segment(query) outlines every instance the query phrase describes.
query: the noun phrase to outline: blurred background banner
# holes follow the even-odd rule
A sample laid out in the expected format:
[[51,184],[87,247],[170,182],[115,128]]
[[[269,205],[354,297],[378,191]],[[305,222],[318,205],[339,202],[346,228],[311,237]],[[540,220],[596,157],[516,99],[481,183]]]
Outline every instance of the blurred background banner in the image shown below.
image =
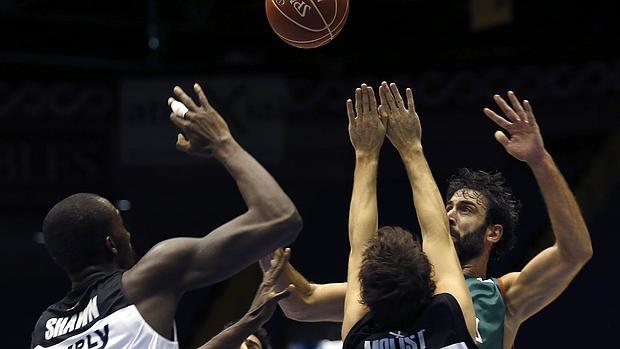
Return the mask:
[[[215,160],[191,157],[174,149],[177,131],[169,120],[170,109],[165,102],[177,84],[193,95],[192,84],[199,81],[211,103],[228,122],[236,139],[268,169],[298,206],[305,227],[292,247],[291,261],[309,280],[320,283],[345,281],[348,251],[347,219],[355,158],[348,138],[345,102],[362,82],[376,87],[384,80],[412,88],[422,124],[425,152],[441,191],[446,188],[446,180],[460,167],[502,171],[523,203],[516,250],[491,269],[492,277],[522,268],[524,262],[553,242],[546,209],[528,166],[510,157],[492,136],[497,127],[482,114],[482,107],[495,107],[491,96],[512,90],[532,103],[545,143],[579,201],[593,238],[594,257],[558,299],[525,323],[518,334],[515,347],[540,348],[571,347],[579,340],[567,333],[584,333],[583,347],[607,347],[613,344],[620,306],[613,298],[620,290],[614,282],[600,283],[614,274],[620,235],[616,234],[620,170],[620,46],[615,43],[620,32],[618,3],[611,1],[582,3],[524,0],[419,1],[415,0],[351,1],[348,20],[336,38],[323,47],[307,50],[295,48],[278,39],[267,22],[263,1],[162,0],[86,2],[82,1],[0,0],[0,252],[5,271],[0,279],[10,335],[2,340],[5,348],[27,348],[34,323],[45,307],[63,297],[71,284],[47,256],[40,232],[44,216],[54,203],[75,192],[97,192],[118,206],[140,256],[161,240],[177,236],[201,236],[246,210],[233,180]],[[183,349],[198,346],[246,311],[262,275],[256,265],[210,288],[189,293],[179,306],[177,324]],[[418,233],[407,177],[397,153],[387,141],[382,148],[378,185],[380,224],[399,225]],[[339,347],[340,324],[290,322],[278,310],[267,326],[275,348],[302,349]]]

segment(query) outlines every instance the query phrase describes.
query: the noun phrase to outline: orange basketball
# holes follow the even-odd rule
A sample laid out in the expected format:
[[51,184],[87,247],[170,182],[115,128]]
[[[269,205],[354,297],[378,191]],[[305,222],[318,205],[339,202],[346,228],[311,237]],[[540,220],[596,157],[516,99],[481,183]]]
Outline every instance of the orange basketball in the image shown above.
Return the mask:
[[347,19],[349,8],[349,0],[265,0],[266,14],[270,25],[274,32],[283,40],[290,45],[301,48],[313,48],[321,46],[329,42],[335,38],[342,29]]

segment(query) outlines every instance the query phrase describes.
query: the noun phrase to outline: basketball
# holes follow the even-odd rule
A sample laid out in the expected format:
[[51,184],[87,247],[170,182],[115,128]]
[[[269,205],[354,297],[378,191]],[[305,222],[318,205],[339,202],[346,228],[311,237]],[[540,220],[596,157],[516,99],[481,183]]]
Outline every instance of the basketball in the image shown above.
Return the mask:
[[315,48],[323,45],[333,40],[343,28],[348,16],[349,8],[349,0],[265,0],[266,14],[269,23],[273,31],[284,41],[293,46],[301,48]]

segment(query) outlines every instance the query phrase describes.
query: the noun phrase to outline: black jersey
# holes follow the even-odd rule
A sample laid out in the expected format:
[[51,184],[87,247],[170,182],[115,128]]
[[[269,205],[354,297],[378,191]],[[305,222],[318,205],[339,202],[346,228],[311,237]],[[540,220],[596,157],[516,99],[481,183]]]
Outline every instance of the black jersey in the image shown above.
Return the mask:
[[47,308],[42,314],[36,324],[32,334],[31,348],[40,349],[44,348],[63,349],[98,349],[137,348],[160,349],[178,349],[175,330],[175,340],[171,341],[155,332],[144,320],[134,305],[123,294],[121,283],[122,271],[117,271],[112,273],[95,278],[79,289],[71,291],[60,301]]
[[367,314],[354,325],[344,341],[343,349],[458,349],[470,349],[477,348],[468,331],[462,311],[456,299],[448,293],[443,293],[434,296],[430,304],[424,308],[411,325],[404,328],[392,329],[381,328],[374,322],[371,313]]

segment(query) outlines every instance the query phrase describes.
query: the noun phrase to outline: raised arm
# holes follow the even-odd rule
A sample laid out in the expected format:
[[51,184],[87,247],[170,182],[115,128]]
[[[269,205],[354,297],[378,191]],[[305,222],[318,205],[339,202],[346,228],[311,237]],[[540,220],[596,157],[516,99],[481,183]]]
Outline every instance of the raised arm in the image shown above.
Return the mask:
[[364,84],[355,91],[355,112],[351,100],[347,100],[347,111],[349,119],[349,133],[351,142],[355,150],[356,161],[354,173],[353,186],[349,216],[349,231],[350,253],[348,262],[347,285],[344,307],[344,316],[341,334],[343,339],[346,337],[353,325],[361,319],[368,311],[367,307],[360,303],[361,294],[359,274],[363,253],[367,243],[376,233],[378,229],[378,215],[376,191],[377,172],[380,147],[383,143],[385,135],[385,126],[379,116],[377,110],[376,99],[372,88]]
[[[279,301],[280,307],[285,315],[290,319],[305,322],[342,322],[344,314],[344,300],[347,286],[346,282],[340,283],[317,284],[309,281],[288,262],[284,267],[284,269],[276,281],[277,289],[283,289],[291,284],[295,286],[289,296]],[[266,273],[271,268],[272,254],[261,258],[260,263],[263,273]]]
[[517,159],[526,162],[534,174],[546,205],[555,239],[555,243],[535,256],[521,271],[503,276],[507,306],[506,325],[515,333],[522,322],[545,307],[563,292],[578,272],[592,256],[593,252],[588,230],[577,203],[570,189],[549,153],[545,149],[542,136],[531,106],[527,100],[521,103],[512,91],[508,93],[512,107],[497,94],[493,97],[503,113],[503,117],[485,107],[484,114],[508,132],[509,136],[501,131],[495,132],[495,137],[508,153]]
[[[189,111],[183,115],[171,114],[171,120],[180,130],[177,139],[177,148],[191,154],[215,157],[227,170],[235,180],[248,209],[245,213],[200,238],[176,238],[164,241],[151,249],[123,278],[124,291],[134,300],[145,317],[152,315],[158,319],[161,312],[168,313],[175,307],[179,297],[186,291],[212,284],[232,275],[279,247],[289,244],[295,239],[301,228],[301,219],[294,205],[268,172],[234,140],[225,121],[210,104],[199,85],[195,84],[194,89],[200,100],[200,107],[178,86],[173,90]],[[160,304],[157,309],[146,304]]]
[[419,117],[416,112],[411,88],[406,90],[407,102],[406,107],[396,85],[383,82],[380,88],[381,105],[379,110],[383,117],[387,118],[389,125],[387,132],[387,136],[398,151],[405,166],[412,191],[414,204],[421,231],[423,243],[423,249],[433,267],[434,277],[436,285],[436,293],[450,293],[457,299],[463,312],[470,335],[475,339],[475,315],[470,294],[463,277],[458,258],[449,231],[449,225],[444,203],[433,177],[423,152],[421,141],[421,127]]
[[290,255],[290,249],[282,250],[280,249],[273,254],[272,267],[264,273],[262,282],[259,287],[248,312],[237,322],[224,330],[197,349],[239,349],[244,341],[271,318],[277,306],[278,301],[286,298],[293,289],[294,291],[294,286],[290,285],[278,292],[277,289],[276,281],[286,265]]

